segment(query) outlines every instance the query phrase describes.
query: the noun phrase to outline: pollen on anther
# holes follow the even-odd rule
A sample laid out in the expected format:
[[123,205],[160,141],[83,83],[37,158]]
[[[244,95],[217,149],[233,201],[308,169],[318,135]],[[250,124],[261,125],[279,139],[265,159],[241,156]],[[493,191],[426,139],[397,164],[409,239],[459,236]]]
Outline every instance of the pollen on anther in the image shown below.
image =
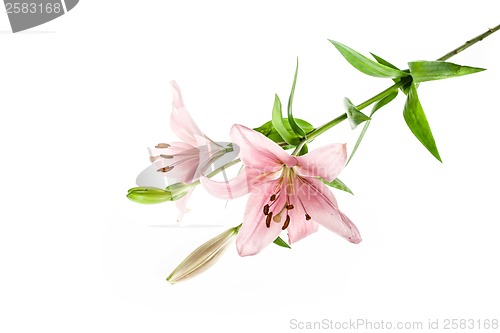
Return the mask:
[[267,228],[270,228],[271,221],[273,213],[271,212],[267,215],[266,220],[266,224]]
[[287,215],[283,226],[282,225],[282,230],[285,230],[289,225],[290,221],[290,217],[291,216]]
[[160,154],[160,157],[166,159],[171,159],[175,156],[170,155]]
[[292,204],[290,204],[286,206],[287,211],[288,210],[290,210],[294,209],[294,205]]
[[270,198],[271,201],[274,201],[276,199],[276,195],[274,193]]
[[175,167],[171,166],[166,166],[168,167],[164,167],[157,170],[159,172],[168,172],[170,171]]
[[154,147],[157,148],[169,148],[170,146],[169,144],[165,143],[159,143],[159,144]]
[[263,211],[264,215],[268,215],[269,213],[269,205],[267,204],[263,207]]

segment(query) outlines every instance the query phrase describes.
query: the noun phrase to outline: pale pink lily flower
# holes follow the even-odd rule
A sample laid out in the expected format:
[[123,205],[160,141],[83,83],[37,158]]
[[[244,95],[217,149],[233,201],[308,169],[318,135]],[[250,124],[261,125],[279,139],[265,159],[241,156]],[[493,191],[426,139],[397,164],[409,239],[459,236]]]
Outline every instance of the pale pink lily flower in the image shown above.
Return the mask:
[[[170,119],[170,127],[174,134],[182,141],[180,142],[160,143],[154,147],[148,148],[151,162],[152,162],[156,171],[164,175],[169,184],[182,182],[188,184],[198,180],[202,172],[209,168],[212,163],[223,155],[227,151],[224,147],[207,137],[199,128],[196,124],[186,108],[183,101],[180,89],[176,82],[172,80],[171,85],[173,97],[173,108]],[[183,197],[176,201],[180,214],[177,220],[181,220],[186,210],[186,204],[194,189],[193,185]]]
[[343,168],[347,157],[345,144],[331,144],[315,150],[303,156],[291,156],[275,143],[260,133],[240,125],[233,125],[231,132],[232,142],[238,145],[240,150],[239,156],[245,166],[244,172],[227,183],[217,182],[205,177],[201,177],[201,182],[210,193],[225,199],[235,198],[250,192],[242,226],[238,234],[236,243],[239,254],[245,256],[256,254],[278,237],[283,230],[287,230],[289,243],[294,243],[316,231],[319,224],[323,226],[353,243],[359,243],[361,238],[358,230],[351,220],[339,210],[337,202],[332,192],[318,177],[331,181],[336,178]]

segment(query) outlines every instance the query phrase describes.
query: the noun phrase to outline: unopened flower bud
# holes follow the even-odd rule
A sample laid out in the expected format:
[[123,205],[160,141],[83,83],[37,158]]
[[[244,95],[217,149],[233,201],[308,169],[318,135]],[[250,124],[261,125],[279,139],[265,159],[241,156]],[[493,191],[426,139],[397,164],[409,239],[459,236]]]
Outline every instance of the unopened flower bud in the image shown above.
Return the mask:
[[153,204],[162,203],[168,201],[174,201],[179,199],[183,197],[189,190],[194,184],[176,183],[176,184],[171,185],[164,189],[153,187],[138,187],[132,188],[128,190],[127,198],[135,202],[143,204]]
[[127,198],[135,202],[143,204],[155,204],[173,200],[172,199],[172,195],[170,191],[164,190],[159,188],[151,187],[135,187],[128,190]]
[[179,199],[183,197],[188,192],[191,187],[196,185],[198,185],[194,183],[187,185],[189,184],[181,183],[177,183],[169,186],[165,189],[165,190],[170,192],[172,197],[170,201],[174,201]]
[[174,284],[195,276],[201,273],[211,267],[218,260],[221,255],[231,243],[235,236],[236,236],[241,225],[236,227],[229,229],[203,244],[195,250],[179,264],[171,274],[166,278],[170,283]]

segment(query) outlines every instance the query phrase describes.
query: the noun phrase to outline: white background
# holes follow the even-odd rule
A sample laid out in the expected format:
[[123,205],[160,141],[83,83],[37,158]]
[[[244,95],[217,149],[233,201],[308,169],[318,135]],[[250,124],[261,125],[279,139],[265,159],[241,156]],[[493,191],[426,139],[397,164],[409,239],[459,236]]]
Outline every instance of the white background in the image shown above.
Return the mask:
[[[219,1],[82,1],[71,12],[56,20],[23,33],[11,34],[6,14],[0,14],[0,206],[0,332],[180,332],[209,331],[226,332],[289,332],[292,317],[301,321],[365,319],[376,321],[425,321],[429,318],[499,319],[500,299],[498,190],[500,185],[498,152],[500,32],[452,59],[456,63],[487,68],[485,72],[466,77],[422,84],[418,90],[444,163],[436,162],[407,129],[402,116],[403,96],[378,113],[356,157],[340,177],[357,195],[336,192],[342,209],[359,226],[364,242],[353,245],[324,229],[294,245],[291,251],[272,245],[256,257],[239,258],[233,246],[214,268],[195,279],[171,287],[164,278],[193,249],[216,234],[241,222],[246,198],[228,204],[196,189],[184,222],[191,228],[177,227],[175,205],[142,206],[128,201],[124,196],[148,161],[147,146],[175,139],[168,127],[171,99],[168,81],[175,79],[183,90],[186,104],[202,130],[215,140],[226,141],[231,124],[239,123],[255,127],[269,119],[275,92],[287,101],[297,55],[301,62],[294,107],[296,114],[318,126],[343,112],[342,99],[348,96],[356,105],[387,87],[391,81],[365,76],[352,68],[326,39],[335,39],[363,53],[374,52],[402,68],[408,60],[432,60],[499,23],[496,1],[413,1],[308,1],[225,2]],[[351,149],[357,135],[344,123],[316,141],[314,147],[330,142],[347,142]]]

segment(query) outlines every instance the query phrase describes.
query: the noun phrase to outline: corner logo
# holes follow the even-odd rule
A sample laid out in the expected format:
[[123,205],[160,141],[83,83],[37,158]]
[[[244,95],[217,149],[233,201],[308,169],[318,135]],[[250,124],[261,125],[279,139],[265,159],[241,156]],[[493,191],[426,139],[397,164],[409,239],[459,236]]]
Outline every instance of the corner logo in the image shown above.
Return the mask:
[[37,26],[41,25],[65,14],[75,7],[80,0],[3,0],[13,33],[25,30]]

